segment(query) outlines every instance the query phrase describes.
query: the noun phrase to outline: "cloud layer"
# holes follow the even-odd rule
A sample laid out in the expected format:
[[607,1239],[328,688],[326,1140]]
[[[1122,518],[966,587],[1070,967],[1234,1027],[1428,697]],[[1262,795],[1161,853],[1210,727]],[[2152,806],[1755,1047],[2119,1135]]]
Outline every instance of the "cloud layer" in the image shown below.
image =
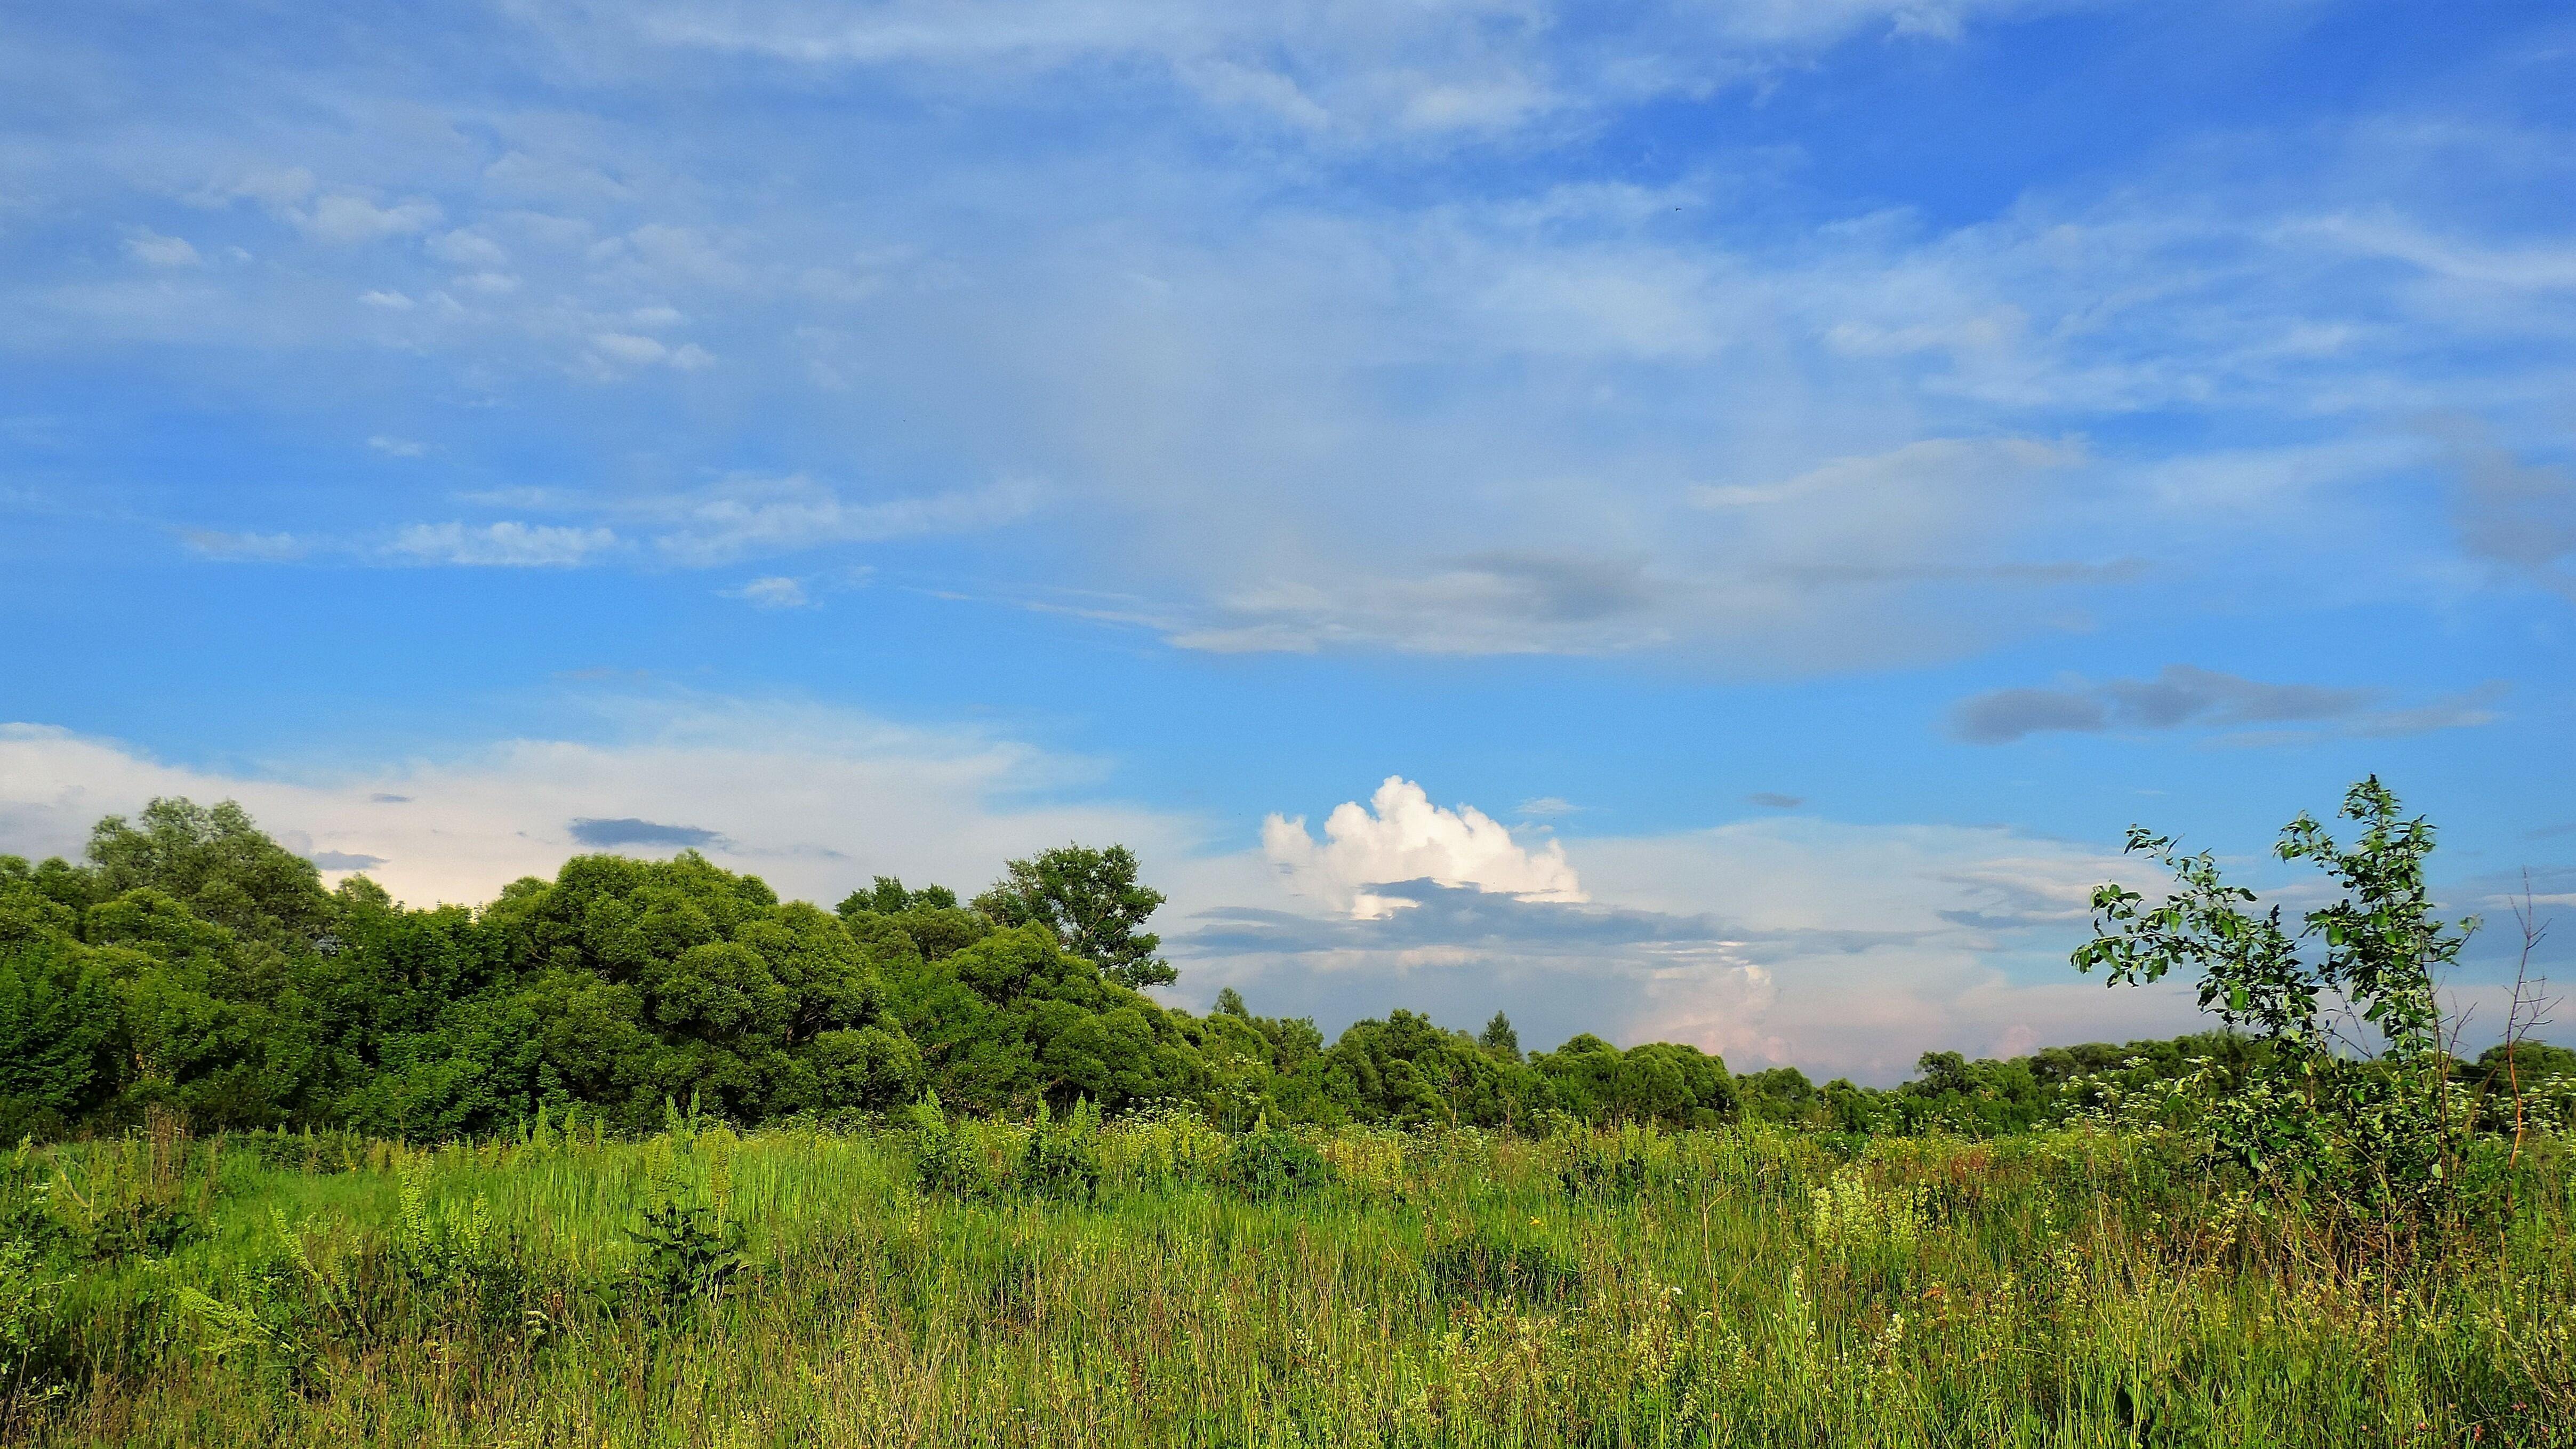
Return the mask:
[[[1735,672],[1796,675],[1938,660],[2151,611],[2142,582],[2216,591],[2257,577],[2384,600],[2473,585],[2459,560],[2566,593],[2565,477],[2548,404],[2575,375],[2570,249],[2532,221],[2569,181],[2564,148],[2485,114],[2434,127],[2367,113],[2200,146],[2178,134],[2103,176],[2032,174],[2002,202],[1846,196],[1822,178],[1844,137],[1727,138],[1921,65],[2019,96],[1974,65],[2032,18],[2105,7],[1999,0],[1654,4],[1608,17],[1546,4],[1218,6],[523,2],[416,36],[425,52],[475,54],[483,85],[327,41],[171,77],[88,40],[72,16],[12,25],[33,105],[77,118],[110,79],[119,117],[0,153],[0,196],[34,198],[1,234],[0,355],[47,376],[111,355],[208,395],[358,398],[341,420],[399,479],[171,500],[137,480],[91,480],[208,555],[238,561],[700,569],[803,553],[905,553],[944,590],[1095,617],[1204,652],[1679,655]],[[2450,492],[2446,527],[2393,500],[2391,480]],[[2428,415],[2459,418],[2475,447],[2402,435]],[[814,94],[842,97],[827,127],[794,120]]]
[[2491,723],[2500,685],[2470,695],[2411,708],[2377,708],[2380,691],[2265,682],[2177,663],[2149,680],[2124,679],[1991,691],[1959,702],[1952,710],[1951,729],[1956,738],[1972,744],[1999,745],[2050,732],[2166,731],[2187,728],[2232,731],[2234,739],[2255,743],[2293,743],[2316,738],[2315,729],[2293,730],[2283,726],[2321,727],[2344,733],[2387,736]]

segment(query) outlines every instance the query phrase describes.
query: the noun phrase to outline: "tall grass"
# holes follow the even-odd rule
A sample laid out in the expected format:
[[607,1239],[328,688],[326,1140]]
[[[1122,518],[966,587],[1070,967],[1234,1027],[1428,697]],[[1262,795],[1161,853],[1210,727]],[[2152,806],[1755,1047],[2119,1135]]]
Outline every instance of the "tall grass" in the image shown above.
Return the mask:
[[1848,1144],[1752,1129],[1687,1134],[1226,1136],[1185,1118],[1083,1128],[1097,1186],[1037,1165],[1027,1124],[735,1133],[689,1125],[639,1143],[563,1137],[428,1149],[342,1139],[129,1140],[17,1153],[0,1184],[0,1334],[10,1439],[33,1444],[956,1445],[2466,1445],[2576,1442],[2576,1181],[2554,1149],[2525,1154],[2512,1209],[2407,1262],[2353,1268],[2308,1247],[2296,1206],[2252,1202],[2154,1136],[2078,1129],[1977,1144],[1921,1139]]

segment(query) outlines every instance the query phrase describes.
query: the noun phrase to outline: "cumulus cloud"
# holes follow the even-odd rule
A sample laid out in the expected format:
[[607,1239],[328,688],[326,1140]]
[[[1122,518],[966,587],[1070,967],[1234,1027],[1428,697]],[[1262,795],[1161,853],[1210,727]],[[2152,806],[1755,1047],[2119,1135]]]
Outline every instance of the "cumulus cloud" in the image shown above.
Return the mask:
[[527,524],[515,520],[476,526],[455,522],[410,525],[401,531],[386,548],[389,556],[399,560],[424,564],[513,567],[558,567],[582,564],[619,543],[617,535],[609,529]]
[[2188,727],[2237,730],[2249,742],[2294,742],[2309,736],[2263,729],[2288,724],[2331,725],[2346,733],[2386,736],[2488,724],[2501,689],[2494,687],[2423,706],[2398,709],[2373,708],[2379,690],[2268,683],[2179,663],[2145,680],[2078,681],[2056,687],[2008,688],[1975,695],[1953,706],[1950,725],[1954,737],[1972,744],[2005,744],[2046,732],[2164,731]]
[[1559,841],[1533,851],[1513,841],[1510,830],[1471,805],[1450,809],[1433,805],[1421,785],[1389,775],[1366,806],[1350,801],[1335,808],[1324,822],[1325,842],[1316,842],[1302,817],[1268,816],[1262,827],[1263,851],[1298,893],[1331,903],[1358,918],[1384,917],[1413,903],[1409,897],[1376,888],[1417,880],[1534,900],[1580,902],[1586,898]]
[[[1501,1000],[1533,1041],[1590,1029],[1617,1040],[1687,1040],[1724,1054],[1739,1069],[1781,1063],[1884,1082],[1903,1075],[1920,1052],[1944,1043],[1971,1052],[2011,1052],[2036,1041],[2120,1040],[2191,1029],[2197,1017],[2180,988],[2113,994],[2072,974],[2065,954],[2087,931],[2089,889],[2105,879],[2133,877],[2135,862],[2002,828],[1856,824],[1775,817],[1682,834],[1587,838],[1569,846],[1566,866],[1581,869],[1582,899],[1546,899],[1424,879],[1374,886],[1377,905],[1354,910],[1333,899],[1200,910],[1173,938],[1175,957],[1275,1008],[1320,1012],[1337,1020],[1398,1005],[1429,1006],[1440,1019],[1472,1022]],[[1301,864],[1314,842],[1292,838],[1264,855]]]

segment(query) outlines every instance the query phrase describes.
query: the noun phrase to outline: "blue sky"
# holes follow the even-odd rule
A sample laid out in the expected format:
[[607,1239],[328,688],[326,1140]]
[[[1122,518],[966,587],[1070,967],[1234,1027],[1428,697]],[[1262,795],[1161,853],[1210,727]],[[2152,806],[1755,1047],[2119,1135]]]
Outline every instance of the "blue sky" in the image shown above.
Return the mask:
[[1009,856],[1069,838],[1128,838],[1164,886],[1185,1005],[1227,984],[1328,1025],[1409,1002],[1466,1025],[1507,1006],[1533,1042],[1587,1029],[1888,1080],[1928,1046],[1983,1052],[2181,1029],[2184,1003],[2070,980],[2083,896],[2134,819],[2260,862],[2272,830],[2375,770],[2444,826],[2444,890],[2495,923],[2458,990],[2483,1030],[2519,884],[2576,907],[2571,613],[2576,597],[2576,25],[2561,7],[1853,0],[1574,7],[1468,0],[1412,6],[510,1],[453,7],[93,6],[0,12],[0,593],[13,623],[0,707],[0,851],[72,850],[89,820],[162,791],[235,796],[326,866],[365,866],[410,899],[475,899],[582,846],[575,820],[641,820],[825,900],[883,870],[974,886]]

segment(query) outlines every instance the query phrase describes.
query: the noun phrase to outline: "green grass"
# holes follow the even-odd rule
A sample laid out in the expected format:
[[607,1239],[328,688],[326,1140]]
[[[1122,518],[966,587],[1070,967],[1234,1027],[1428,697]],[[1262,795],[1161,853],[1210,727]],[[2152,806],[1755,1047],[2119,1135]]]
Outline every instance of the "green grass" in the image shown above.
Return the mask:
[[[1883,1140],[1852,1157],[1821,1141],[1756,1130],[1552,1138],[1346,1133],[1312,1140],[1333,1166],[1327,1183],[1265,1195],[1232,1170],[1234,1142],[1185,1120],[1115,1124],[1098,1138],[1099,1192],[1039,1198],[1015,1185],[1027,1128],[963,1126],[966,1181],[922,1191],[905,1132],[684,1132],[643,1142],[496,1144],[425,1151],[381,1143],[131,1141],[20,1153],[8,1186],[9,1229],[44,1251],[0,1288],[0,1328],[23,1372],[6,1433],[29,1444],[1070,1445],[1248,1444],[2474,1445],[2576,1442],[2576,1267],[2570,1175],[2553,1151],[2524,1161],[2513,1213],[2425,1247],[2408,1266],[2336,1270],[2316,1229],[2253,1212],[2163,1141],[2079,1130],[1984,1142]],[[633,1232],[650,1206],[696,1208],[711,1268],[658,1262]],[[134,1250],[99,1223],[176,1223],[176,1243]]]

